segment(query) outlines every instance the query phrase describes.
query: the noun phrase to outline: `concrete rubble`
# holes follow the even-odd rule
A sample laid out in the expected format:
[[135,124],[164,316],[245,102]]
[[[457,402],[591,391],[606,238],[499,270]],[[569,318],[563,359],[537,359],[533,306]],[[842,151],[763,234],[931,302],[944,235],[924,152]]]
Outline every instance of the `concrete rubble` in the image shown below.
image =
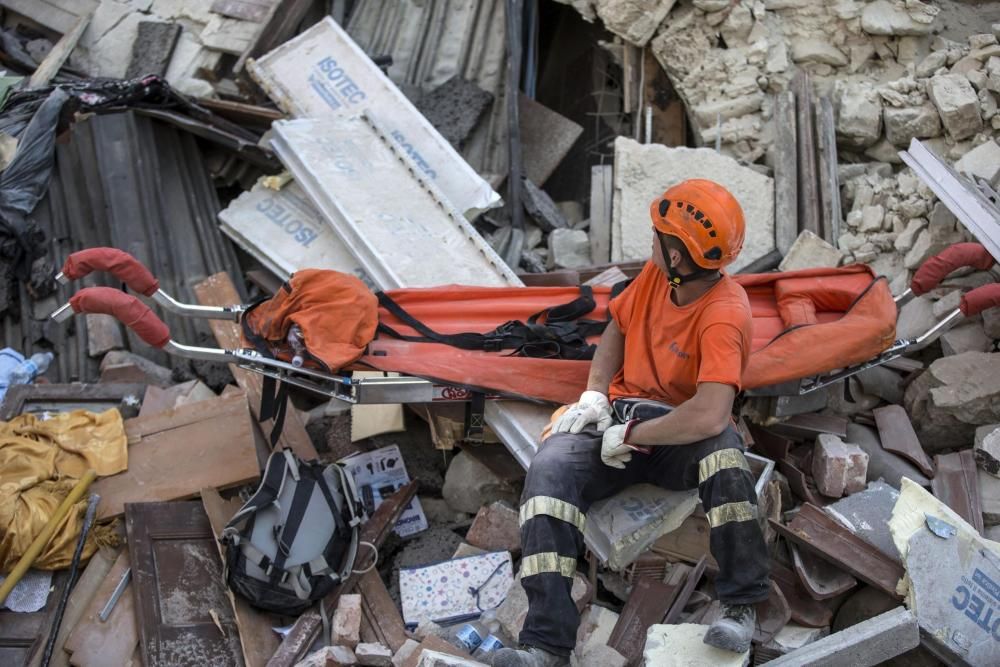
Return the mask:
[[[273,294],[298,271],[323,267],[356,276],[374,290],[461,283],[508,288],[613,286],[637,275],[650,255],[650,201],[686,178],[711,178],[731,190],[744,211],[747,237],[730,273],[870,268],[899,300],[895,330],[880,342],[913,341],[961,308],[971,290],[997,283],[998,267],[959,268],[925,291],[913,277],[935,256],[958,243],[995,242],[972,233],[967,199],[1000,186],[1000,4],[910,0],[559,0],[523,4],[520,82],[509,79],[506,5],[498,0],[333,2],[148,0],[1,0],[0,52],[7,77],[0,96],[0,172],[16,159],[36,104],[53,89],[73,95],[58,131],[50,187],[25,224],[0,225],[0,316],[11,352],[54,351],[53,365],[26,388],[3,383],[5,416],[118,409],[132,475],[163,469],[164,485],[133,482],[120,524],[100,522],[102,548],[67,586],[64,572],[53,577],[43,613],[57,614],[57,592],[70,595],[53,663],[212,665],[454,667],[489,664],[494,646],[516,647],[529,607],[521,576],[520,500],[526,470],[555,404],[549,399],[528,403],[468,382],[453,387],[433,377],[433,396],[393,398],[366,438],[350,436],[368,409],[297,386],[273,441],[258,366],[197,360],[178,364],[105,313],[90,313],[60,329],[47,318],[73,292],[53,280],[66,255],[85,246],[112,245],[135,254],[201,304],[251,302]],[[957,320],[932,340],[845,378],[806,378],[742,391],[734,412],[758,491],[757,512],[772,560],[771,598],[761,606],[752,648],[741,654],[712,649],[701,640],[720,610],[709,520],[696,493],[637,484],[591,504],[570,594],[582,618],[568,662],[575,666],[923,664],[933,655],[950,664],[996,665],[1000,509],[1000,306]],[[255,490],[272,446],[328,466],[353,455],[392,451],[356,485],[365,512],[356,564],[332,593],[301,614],[267,613],[224,577],[232,563],[213,539]],[[153,504],[167,514],[197,505],[208,520],[203,534],[178,540],[212,576],[166,593],[150,589],[133,508]],[[192,454],[147,465],[151,449],[190,445],[202,425],[236,399],[247,422],[241,457],[258,475],[190,488],[179,475],[201,478]],[[750,292],[758,323],[755,349],[850,314],[860,301],[835,292],[792,325],[791,305]],[[172,313],[164,319],[177,343],[230,349],[245,346],[238,324],[220,319],[200,329]],[[181,626],[199,630],[183,647],[194,657],[171,662],[157,653],[162,623],[140,600],[167,599]],[[5,608],[0,621],[13,664],[37,664],[47,638]],[[967,192],[949,192],[899,155],[917,139],[954,170]],[[504,566],[450,589],[443,578],[407,587],[407,576],[439,566],[459,571],[488,557]],[[120,609],[104,627],[92,621],[115,585],[106,566],[124,559],[135,569]],[[362,403],[393,383],[338,381],[338,393],[358,386]],[[432,616],[410,614],[409,602],[467,605]],[[73,634],[98,637],[105,655],[95,662]],[[128,285],[160,314],[170,309],[163,296]],[[155,156],[159,169],[135,182],[125,178]],[[120,281],[95,274],[85,282],[121,293]],[[203,594],[212,599],[211,623],[192,611]],[[106,211],[136,223],[92,225]],[[219,660],[195,656],[206,641],[221,651]],[[156,555],[154,589],[171,578]],[[206,439],[221,443],[239,429],[228,426]],[[189,237],[211,237],[211,245],[172,245]],[[854,362],[822,372],[859,371]],[[830,383],[812,392],[802,379]],[[172,172],[193,163],[205,173]]]

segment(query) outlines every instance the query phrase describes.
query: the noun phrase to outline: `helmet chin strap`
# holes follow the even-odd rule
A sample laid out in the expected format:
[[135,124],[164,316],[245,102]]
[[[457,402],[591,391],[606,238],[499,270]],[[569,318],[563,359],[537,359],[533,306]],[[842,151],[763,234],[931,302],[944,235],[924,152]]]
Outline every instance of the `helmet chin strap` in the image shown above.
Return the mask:
[[718,272],[714,269],[699,268],[686,274],[680,273],[671,263],[668,249],[661,234],[657,234],[661,249],[661,253],[663,257],[667,270],[668,280],[672,286],[677,287],[695,280],[707,277]]

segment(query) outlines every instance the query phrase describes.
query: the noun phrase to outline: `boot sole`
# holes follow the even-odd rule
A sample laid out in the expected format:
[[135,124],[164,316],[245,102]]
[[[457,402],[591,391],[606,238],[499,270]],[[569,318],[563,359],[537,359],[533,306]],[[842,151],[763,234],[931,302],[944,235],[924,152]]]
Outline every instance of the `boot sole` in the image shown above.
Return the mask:
[[706,644],[720,649],[738,653],[744,653],[749,651],[753,638],[743,641],[733,637],[723,629],[713,627],[708,630],[705,635],[703,641]]

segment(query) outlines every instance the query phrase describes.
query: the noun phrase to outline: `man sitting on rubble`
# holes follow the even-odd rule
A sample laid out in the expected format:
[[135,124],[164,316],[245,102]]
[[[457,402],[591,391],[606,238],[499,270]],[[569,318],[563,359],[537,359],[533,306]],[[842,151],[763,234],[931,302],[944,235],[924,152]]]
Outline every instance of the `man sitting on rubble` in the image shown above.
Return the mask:
[[570,592],[582,547],[585,514],[592,503],[644,481],[672,490],[697,489],[710,525],[710,548],[719,568],[714,587],[722,605],[722,615],[705,634],[705,644],[739,652],[748,651],[757,620],[753,605],[768,598],[769,559],[758,519],[754,480],[743,453],[744,443],[731,422],[732,407],[751,348],[751,313],[746,292],[721,269],[735,259],[743,246],[745,224],[741,208],[730,192],[710,180],[693,179],[671,188],[650,205],[653,227],[652,258],[631,285],[609,304],[612,316],[594,356],[585,393],[556,420],[528,470],[520,511],[522,549],[521,580],[530,604],[519,640],[523,648],[498,650],[493,663],[497,667],[546,667],[565,664],[575,645],[580,616]]

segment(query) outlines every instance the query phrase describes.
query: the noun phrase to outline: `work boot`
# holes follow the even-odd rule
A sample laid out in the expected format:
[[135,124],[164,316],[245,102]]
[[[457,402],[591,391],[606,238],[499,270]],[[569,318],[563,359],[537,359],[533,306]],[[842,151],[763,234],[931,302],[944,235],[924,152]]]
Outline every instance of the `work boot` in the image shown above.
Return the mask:
[[569,664],[568,658],[548,652],[536,647],[526,646],[520,649],[503,648],[496,651],[490,664],[494,667],[563,667]]
[[721,617],[712,624],[706,633],[703,640],[705,644],[718,648],[739,653],[749,651],[756,624],[756,611],[752,605],[738,604],[723,604]]

